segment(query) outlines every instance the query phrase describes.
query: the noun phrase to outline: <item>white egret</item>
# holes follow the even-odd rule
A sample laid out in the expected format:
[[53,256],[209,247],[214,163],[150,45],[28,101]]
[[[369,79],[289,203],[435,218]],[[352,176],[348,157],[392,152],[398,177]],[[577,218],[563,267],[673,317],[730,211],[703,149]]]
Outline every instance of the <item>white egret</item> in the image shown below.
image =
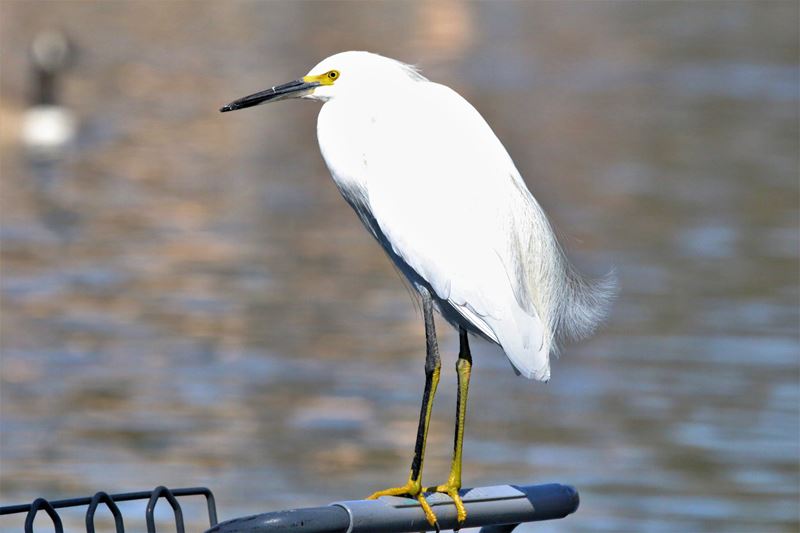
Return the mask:
[[473,333],[500,345],[516,371],[526,377],[546,382],[550,376],[550,357],[561,340],[582,338],[591,333],[604,315],[615,286],[612,276],[591,283],[580,276],[565,258],[545,214],[524,183],[510,156],[484,119],[465,99],[448,87],[429,81],[410,65],[368,52],[341,52],[322,61],[300,79],[241,98],[221,108],[223,112],[296,97],[322,101],[317,130],[321,153],[339,190],[395,264],[421,296],[427,344],[425,370],[426,380],[416,444],[409,479],[404,486],[377,492],[370,496],[405,495],[417,499],[433,527],[437,519],[425,499],[421,476],[431,407],[439,379],[440,364],[433,317],[434,307],[460,332],[460,350],[457,363],[458,393],[454,454],[448,482],[426,490],[446,493],[454,499],[460,524],[467,518],[460,496],[462,446],[468,387],[472,363],[467,334]]

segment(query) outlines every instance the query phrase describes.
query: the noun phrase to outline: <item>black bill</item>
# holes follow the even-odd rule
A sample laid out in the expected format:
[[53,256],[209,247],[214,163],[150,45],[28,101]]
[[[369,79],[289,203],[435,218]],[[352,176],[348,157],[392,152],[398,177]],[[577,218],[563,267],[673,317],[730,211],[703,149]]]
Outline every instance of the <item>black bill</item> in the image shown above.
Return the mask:
[[236,100],[220,108],[220,112],[227,112],[254,106],[264,103],[286,99],[286,98],[299,97],[309,93],[316,87],[320,85],[318,82],[308,82],[301,80],[295,80]]

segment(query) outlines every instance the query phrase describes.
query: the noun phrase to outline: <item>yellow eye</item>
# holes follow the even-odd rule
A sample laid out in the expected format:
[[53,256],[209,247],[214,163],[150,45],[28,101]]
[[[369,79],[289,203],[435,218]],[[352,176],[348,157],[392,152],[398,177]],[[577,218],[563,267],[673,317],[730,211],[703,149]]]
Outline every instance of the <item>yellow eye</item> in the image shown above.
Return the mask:
[[339,72],[336,70],[331,70],[326,74],[327,76],[330,80],[334,80],[338,78],[339,76]]

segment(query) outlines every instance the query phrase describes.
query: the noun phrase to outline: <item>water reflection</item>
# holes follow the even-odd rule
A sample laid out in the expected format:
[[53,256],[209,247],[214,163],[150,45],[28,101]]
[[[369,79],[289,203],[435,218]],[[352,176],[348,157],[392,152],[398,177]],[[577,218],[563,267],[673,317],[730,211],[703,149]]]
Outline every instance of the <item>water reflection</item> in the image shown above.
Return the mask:
[[[357,497],[403,478],[410,457],[422,380],[422,333],[419,316],[391,266],[342,201],[321,163],[314,135],[315,105],[292,103],[224,116],[215,109],[237,95],[296,77],[326,55],[344,49],[369,49],[415,62],[468,97],[493,125],[584,270],[598,273],[615,264],[624,289],[610,322],[592,341],[567,349],[547,387],[516,378],[498,351],[478,342],[465,452],[466,484],[560,481],[579,487],[582,509],[564,522],[538,525],[536,530],[665,531],[790,531],[798,528],[798,195],[797,6],[790,4],[475,3],[212,3],[116,4],[0,3],[3,50],[23,50],[32,28],[61,26],[83,51],[64,87],[64,98],[82,119],[76,147],[44,181],[19,150],[16,135],[25,100],[25,54],[2,54],[1,132],[2,382],[0,413],[0,484],[3,502],[170,485],[209,485],[218,495],[222,517]],[[436,482],[448,471],[455,379],[445,372],[430,437],[427,479]],[[446,370],[452,366],[456,344],[452,333],[441,327]]]

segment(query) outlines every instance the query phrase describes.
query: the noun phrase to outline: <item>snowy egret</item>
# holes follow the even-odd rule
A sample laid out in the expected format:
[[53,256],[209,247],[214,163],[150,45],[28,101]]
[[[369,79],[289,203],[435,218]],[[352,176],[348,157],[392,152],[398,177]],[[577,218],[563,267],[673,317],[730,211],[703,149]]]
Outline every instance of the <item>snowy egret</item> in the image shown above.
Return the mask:
[[[341,194],[421,297],[426,338],[425,385],[416,442],[409,478],[404,486],[376,492],[370,498],[387,495],[408,496],[418,500],[433,527],[437,519],[424,497],[425,490],[449,494],[457,507],[459,524],[467,518],[460,496],[462,445],[472,359],[468,342],[468,332],[500,345],[519,375],[546,382],[550,376],[549,358],[561,340],[582,338],[591,333],[605,313],[615,286],[612,276],[590,282],[579,275],[565,258],[544,212],[529,191],[505,148],[479,113],[453,89],[427,80],[412,66],[369,52],[342,52],[321,61],[303,78],[238,99],[220,109],[225,112],[290,98],[305,98],[324,102],[318,117],[317,133],[321,153]],[[433,317],[434,307],[459,331],[460,347],[457,363],[458,389],[454,452],[448,482],[424,490],[421,482],[425,445],[433,400],[439,380],[440,363]]]

